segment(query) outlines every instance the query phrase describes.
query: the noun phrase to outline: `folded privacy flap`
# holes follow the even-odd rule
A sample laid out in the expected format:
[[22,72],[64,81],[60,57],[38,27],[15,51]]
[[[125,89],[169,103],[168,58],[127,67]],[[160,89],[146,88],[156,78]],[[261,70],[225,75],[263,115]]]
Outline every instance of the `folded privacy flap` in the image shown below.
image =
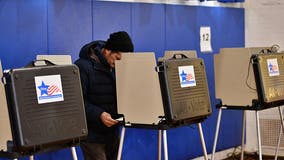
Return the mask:
[[164,115],[162,99],[160,89],[159,77],[155,69],[156,64],[155,55],[152,51],[151,53],[123,53],[121,60],[115,62],[116,74],[117,97],[118,103],[118,113],[125,115],[125,121],[127,122],[139,124],[158,124],[160,118],[158,117]]
[[38,60],[47,60],[57,65],[72,64],[72,62],[71,55],[65,55],[61,54],[63,55],[37,55],[36,58]]
[[[7,142],[8,140],[12,140],[11,128],[10,123],[8,109],[7,103],[5,90],[4,85],[1,80],[0,87],[0,123],[0,150],[2,150],[6,151],[7,149]],[[0,75],[2,79],[3,74],[1,62],[0,60]]]

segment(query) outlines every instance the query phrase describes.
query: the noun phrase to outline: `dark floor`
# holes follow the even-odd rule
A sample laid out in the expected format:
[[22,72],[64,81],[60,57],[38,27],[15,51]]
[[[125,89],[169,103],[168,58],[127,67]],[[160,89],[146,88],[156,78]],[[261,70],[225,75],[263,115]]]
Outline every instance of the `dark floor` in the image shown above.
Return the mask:
[[[244,160],[258,160],[259,155],[255,153],[256,154],[248,153],[250,154],[246,153],[244,157]],[[240,154],[234,155],[236,154],[233,154],[228,157],[228,158],[222,160],[240,160]],[[274,160],[274,156],[269,156],[263,155],[262,158],[264,160]],[[278,157],[278,160],[284,160],[284,157]]]

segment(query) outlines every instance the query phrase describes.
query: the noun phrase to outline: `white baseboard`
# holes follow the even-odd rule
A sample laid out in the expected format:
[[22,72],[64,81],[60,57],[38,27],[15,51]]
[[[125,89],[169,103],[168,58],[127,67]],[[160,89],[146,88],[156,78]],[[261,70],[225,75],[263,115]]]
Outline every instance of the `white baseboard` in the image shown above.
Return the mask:
[[122,2],[139,3],[146,3],[169,4],[183,5],[194,6],[198,6],[215,7],[227,7],[240,8],[244,8],[244,7],[243,3],[239,2],[229,3],[223,3],[216,1],[209,1],[205,0],[204,2],[201,2],[197,0],[98,0],[101,1],[105,1]]

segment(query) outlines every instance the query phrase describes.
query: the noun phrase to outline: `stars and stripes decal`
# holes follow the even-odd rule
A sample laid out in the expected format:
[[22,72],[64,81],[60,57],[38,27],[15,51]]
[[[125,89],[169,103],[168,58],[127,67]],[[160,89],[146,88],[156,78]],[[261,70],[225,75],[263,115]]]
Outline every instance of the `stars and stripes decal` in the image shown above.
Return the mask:
[[185,87],[191,87],[196,86],[196,83],[194,71],[194,67],[192,66],[179,66],[178,68],[180,80],[180,84],[182,88]]
[[62,85],[61,80],[61,76],[59,75],[50,75],[48,76],[37,76],[34,78],[35,80],[36,89],[38,102],[39,104],[46,103],[62,101],[64,100],[63,95]]
[[52,85],[50,86],[49,86],[47,90],[49,96],[50,95],[51,95],[55,93],[61,92],[61,91],[57,86],[53,85]]
[[273,76],[279,76],[280,74],[278,63],[276,58],[272,59],[267,59],[268,71],[270,77]]

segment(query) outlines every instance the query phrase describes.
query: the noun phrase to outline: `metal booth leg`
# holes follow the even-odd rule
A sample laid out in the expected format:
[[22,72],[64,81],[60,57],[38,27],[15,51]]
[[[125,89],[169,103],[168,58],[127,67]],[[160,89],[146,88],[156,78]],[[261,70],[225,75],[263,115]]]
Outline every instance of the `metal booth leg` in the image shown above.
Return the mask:
[[246,112],[247,111],[243,110],[243,118],[242,123],[243,121],[242,128],[242,138],[241,153],[241,160],[245,159],[244,158],[244,154],[245,140],[245,129],[246,123],[245,125],[246,121]]
[[76,150],[77,149],[73,146],[72,148],[71,146],[71,151],[73,159],[74,160],[78,160]]
[[211,158],[211,160],[215,160],[214,159],[216,148],[218,137],[219,131],[220,123],[222,112],[222,108],[219,109],[219,110],[217,122],[215,134],[214,140],[212,153]]
[[283,116],[281,108],[281,106],[278,107],[281,123],[281,126],[280,127],[278,139],[277,146],[275,154],[275,160],[277,160],[278,156],[278,153],[281,140],[282,132],[284,132],[284,127]]
[[161,152],[162,148],[161,150],[162,138],[162,132],[159,128],[158,133],[158,160],[161,160]]
[[255,111],[256,115],[257,130],[258,145],[259,155],[259,160],[262,160],[262,154],[261,141],[260,128],[259,119],[259,115],[258,111]]
[[164,150],[164,160],[168,160],[168,155],[167,142],[167,135],[166,130],[163,130],[163,136]]
[[202,145],[204,155],[204,159],[207,160],[208,160],[206,146],[203,134],[201,123],[198,123],[198,127],[200,135],[200,137]]
[[123,146],[125,134],[125,127],[123,126],[122,128],[120,140],[119,148],[118,153],[117,160],[121,160],[121,158]]
[[275,159],[273,160],[277,160],[278,158],[278,154],[281,140],[282,132],[282,128],[283,128],[281,124],[279,131],[279,133],[277,145],[275,153]]

